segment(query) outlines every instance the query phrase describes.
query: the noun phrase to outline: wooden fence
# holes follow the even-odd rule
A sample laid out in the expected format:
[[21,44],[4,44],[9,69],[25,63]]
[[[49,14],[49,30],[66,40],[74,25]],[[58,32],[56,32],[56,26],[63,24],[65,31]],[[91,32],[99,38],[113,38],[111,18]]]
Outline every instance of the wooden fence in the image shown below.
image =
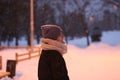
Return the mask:
[[[41,48],[39,47],[34,47],[35,50],[31,50],[31,47],[29,46],[0,46],[0,50],[7,49],[14,49],[23,48],[28,50],[28,52],[24,53],[20,54],[22,53],[17,53],[15,54],[16,60],[17,63],[21,61],[27,60],[32,58],[35,57],[40,56],[40,54]],[[2,61],[1,56],[0,57],[0,70],[2,67],[2,63],[1,65]]]
[[16,49],[21,48],[30,49],[30,46],[0,46],[0,50],[7,49]]
[[35,57],[40,56],[40,54],[41,48],[37,48],[36,50],[31,50],[25,53],[19,54],[21,53],[16,53],[16,61],[17,63],[21,61],[27,60]]

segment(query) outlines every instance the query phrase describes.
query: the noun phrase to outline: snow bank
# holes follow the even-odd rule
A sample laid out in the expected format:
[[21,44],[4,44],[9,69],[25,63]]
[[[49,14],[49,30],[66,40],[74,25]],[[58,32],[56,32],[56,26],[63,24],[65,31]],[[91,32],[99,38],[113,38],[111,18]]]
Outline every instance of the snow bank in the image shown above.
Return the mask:
[[[64,55],[64,56],[67,66],[70,78],[70,80],[120,80],[120,75],[119,77],[120,71],[120,46],[113,47],[105,44],[93,44],[86,48],[81,48],[77,47],[74,45],[68,45],[68,53]],[[32,59],[21,62],[18,63],[16,69],[16,73],[15,80],[37,80],[37,71],[38,61],[39,57],[35,57],[37,58],[32,58]],[[9,49],[7,50],[0,51],[0,55],[2,55],[3,59],[3,71],[5,70],[6,62],[7,59],[15,59],[15,53],[18,52],[20,53],[26,51],[22,49]],[[5,80],[7,79],[2,79]]]
[[120,80],[120,75],[119,77],[120,72],[120,68],[119,70],[120,64],[120,46],[116,47],[112,47],[107,45],[101,44],[99,44],[99,46],[98,44],[96,48],[96,45],[92,45],[86,49],[75,47],[77,46],[69,45],[69,49],[68,54],[67,54],[64,56],[66,61],[69,73],[70,79],[73,80]]
[[[70,79],[71,80],[120,80],[120,44],[120,37],[118,37],[120,34],[120,32],[119,31],[116,35],[116,32],[113,32],[112,34],[108,32],[103,32],[103,36],[101,39],[103,40],[99,43],[91,43],[91,45],[87,47],[81,48],[81,44],[83,46],[85,46],[86,40],[85,42],[85,38],[72,40],[71,40],[69,45],[68,43],[68,53],[64,55],[64,59],[65,59],[68,70],[69,75]],[[39,57],[37,57],[25,61],[19,62],[16,67],[16,73],[15,80],[38,80],[37,77],[38,63]],[[11,59],[15,60],[15,54],[16,52],[21,53],[28,51],[25,49],[6,49],[8,50],[4,50],[0,51],[0,55],[2,56],[3,60],[3,67],[2,71],[5,71],[6,67],[6,60]],[[9,80],[11,79],[5,78],[1,80]],[[37,46],[39,46],[38,44]]]

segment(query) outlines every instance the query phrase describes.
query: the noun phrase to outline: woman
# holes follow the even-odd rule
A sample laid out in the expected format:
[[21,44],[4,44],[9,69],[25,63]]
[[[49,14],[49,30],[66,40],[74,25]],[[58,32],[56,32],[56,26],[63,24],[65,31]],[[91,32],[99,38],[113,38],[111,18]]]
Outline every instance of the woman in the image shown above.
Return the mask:
[[65,62],[63,56],[63,54],[67,52],[67,48],[63,40],[64,38],[63,33],[62,35],[62,30],[59,26],[55,25],[44,25],[41,27],[42,33],[43,38],[41,38],[41,44],[42,50],[41,55],[39,60],[38,69],[38,79],[41,80],[69,80],[68,74]]

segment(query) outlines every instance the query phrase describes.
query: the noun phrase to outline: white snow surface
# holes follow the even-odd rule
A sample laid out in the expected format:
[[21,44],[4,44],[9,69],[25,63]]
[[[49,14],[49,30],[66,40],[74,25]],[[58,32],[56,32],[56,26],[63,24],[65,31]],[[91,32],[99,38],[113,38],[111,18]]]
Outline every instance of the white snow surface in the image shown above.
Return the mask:
[[[67,67],[68,71],[68,74],[70,78],[70,80],[120,80],[120,44],[120,36],[119,38],[120,32],[118,31],[119,32],[115,31],[116,32],[104,32],[103,35],[104,37],[100,38],[103,40],[99,43],[91,43],[90,46],[83,48],[80,47],[79,44],[85,44],[84,38],[80,39],[71,40],[70,43],[69,45],[68,43],[68,52],[65,54],[63,56],[66,62]],[[39,55],[38,57],[30,59],[20,62],[16,65],[16,75],[14,78],[14,80],[38,80],[37,75],[38,69],[38,65]],[[9,59],[15,59],[15,54],[16,52],[21,53],[23,53],[27,51],[26,49],[8,49],[4,50],[1,50],[0,52],[0,56],[2,56],[3,60],[2,65],[3,69],[0,71],[5,71],[6,69],[6,61]],[[0,80],[12,80],[7,77],[2,79]],[[77,47],[76,45],[77,43]],[[107,42],[109,43],[106,43]]]

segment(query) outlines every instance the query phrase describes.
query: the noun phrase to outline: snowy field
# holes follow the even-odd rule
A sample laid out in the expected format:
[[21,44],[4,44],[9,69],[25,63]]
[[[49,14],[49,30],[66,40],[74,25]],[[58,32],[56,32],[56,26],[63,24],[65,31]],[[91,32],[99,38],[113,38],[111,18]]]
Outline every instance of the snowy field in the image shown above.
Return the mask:
[[[84,38],[79,39],[77,38],[73,40],[70,40],[68,46],[68,53],[64,55],[64,58],[66,62],[70,79],[71,80],[120,80],[120,39],[119,34],[120,36],[120,31],[116,31],[112,32],[103,32],[103,37],[101,38],[101,42],[97,43],[90,43],[92,44],[88,47],[86,47],[86,39]],[[16,75],[14,78],[14,80],[38,80],[37,77],[38,59],[40,57],[36,57],[25,61],[19,62],[16,67]],[[27,51],[24,49],[6,49],[8,50],[4,50],[0,51],[0,55],[2,55],[3,61],[3,69],[0,71],[5,71],[6,65],[6,60],[9,59],[15,59],[15,52],[22,53]],[[7,78],[3,78],[2,80],[12,80]]]

